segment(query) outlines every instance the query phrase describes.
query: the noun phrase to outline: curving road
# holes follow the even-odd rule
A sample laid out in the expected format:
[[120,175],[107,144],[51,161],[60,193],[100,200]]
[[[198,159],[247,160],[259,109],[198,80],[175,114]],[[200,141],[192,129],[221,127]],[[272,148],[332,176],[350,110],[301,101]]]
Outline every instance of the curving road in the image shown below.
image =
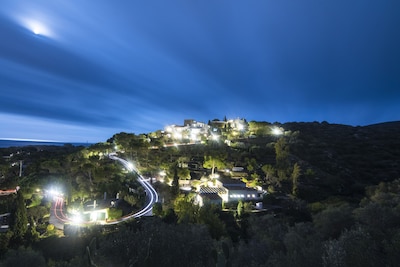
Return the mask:
[[[138,180],[145,190],[146,194],[146,202],[143,208],[135,213],[125,216],[116,220],[106,222],[103,224],[116,224],[127,220],[132,218],[136,218],[144,216],[152,216],[152,207],[154,203],[158,202],[158,195],[156,191],[149,182],[134,169],[133,165],[124,159],[118,157],[114,155],[109,155],[109,159],[115,160],[121,163],[128,171],[135,172],[138,176]],[[70,218],[64,214],[64,202],[63,198],[59,196],[55,196],[53,199],[52,206],[50,212],[50,221],[56,228],[63,229],[63,225],[68,222],[72,222]]]
[[118,157],[114,155],[109,155],[110,159],[112,159],[118,161],[129,171],[135,172],[138,176],[138,180],[144,188],[146,193],[146,203],[144,207],[139,211],[133,214],[128,215],[121,218],[115,221],[107,222],[107,224],[113,224],[121,222],[131,218],[135,218],[143,216],[148,216],[152,215],[152,207],[154,203],[158,202],[158,195],[156,191],[149,182],[146,181],[143,176],[142,176],[134,169],[133,165],[124,159]]

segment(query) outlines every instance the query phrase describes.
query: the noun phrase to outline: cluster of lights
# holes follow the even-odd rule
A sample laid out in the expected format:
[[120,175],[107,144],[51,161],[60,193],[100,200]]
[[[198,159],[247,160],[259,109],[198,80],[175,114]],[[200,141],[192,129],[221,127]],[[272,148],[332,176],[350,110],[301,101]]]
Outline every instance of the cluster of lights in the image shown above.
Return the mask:
[[166,127],[165,130],[167,132],[167,136],[176,140],[181,140],[187,138],[194,142],[201,140],[201,136],[203,133],[206,138],[207,136],[208,128],[203,126],[204,127],[199,127],[198,125],[192,126],[178,126],[172,125]]
[[[243,194],[231,194],[230,197],[233,198],[243,198],[246,196]],[[247,198],[251,198],[250,197],[254,198],[256,197],[255,194],[249,195],[251,194],[247,194]]]

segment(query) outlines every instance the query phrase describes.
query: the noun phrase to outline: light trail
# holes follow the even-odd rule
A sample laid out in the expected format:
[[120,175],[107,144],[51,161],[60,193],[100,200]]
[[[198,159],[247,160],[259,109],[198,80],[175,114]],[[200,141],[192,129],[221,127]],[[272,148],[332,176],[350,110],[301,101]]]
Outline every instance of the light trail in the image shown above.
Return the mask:
[[[53,209],[55,217],[60,221],[65,223],[71,221],[67,218],[68,217],[64,215],[63,210],[63,199],[59,197],[54,197],[55,200],[53,206],[54,204],[54,208]],[[57,213],[60,212],[60,214]],[[59,205],[59,209],[58,207]]]
[[[121,163],[127,170],[131,172],[135,172],[138,176],[138,180],[140,184],[144,187],[146,194],[147,203],[142,209],[134,213],[127,215],[115,220],[106,222],[99,222],[99,223],[108,225],[117,224],[132,218],[137,218],[148,215],[152,210],[152,206],[157,202],[159,198],[157,193],[150,183],[146,181],[144,177],[139,174],[134,168],[132,164],[124,159],[117,157],[113,155],[109,155],[110,159],[115,160]],[[63,224],[68,223],[73,221],[70,219],[63,213],[63,207],[64,199],[59,196],[53,196],[53,213],[56,219]],[[90,222],[86,222],[82,224],[90,224]]]
[[149,201],[148,202],[141,210],[137,212],[123,217],[114,221],[106,222],[106,224],[116,224],[122,221],[125,221],[132,218],[137,218],[143,216],[144,216],[152,211],[152,207],[154,203],[158,202],[158,195],[156,191],[151,185],[151,184],[146,181],[143,176],[140,175],[134,168],[131,163],[130,163],[124,159],[117,157],[114,155],[109,155],[110,158],[114,160],[119,161],[128,171],[135,172],[138,176],[138,180],[141,185],[145,188],[147,197],[149,197]]

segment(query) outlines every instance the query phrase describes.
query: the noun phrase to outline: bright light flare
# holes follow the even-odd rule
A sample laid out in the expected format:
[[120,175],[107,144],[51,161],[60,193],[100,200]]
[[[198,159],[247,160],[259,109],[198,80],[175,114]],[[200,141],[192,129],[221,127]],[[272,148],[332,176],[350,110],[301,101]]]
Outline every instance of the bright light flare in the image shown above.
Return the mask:
[[277,127],[274,127],[272,130],[272,134],[277,135],[282,135],[283,134],[283,130]]
[[92,212],[90,215],[90,217],[91,221],[95,221],[93,222],[97,221],[98,217],[98,213],[96,212]]
[[32,31],[37,35],[41,34],[43,31],[41,27],[36,26],[34,27],[33,27]]
[[50,187],[49,189],[45,189],[44,191],[47,196],[48,197],[52,197],[53,199],[59,201],[57,200],[62,200],[63,198],[63,194],[61,190],[60,190],[56,187]]
[[173,136],[174,136],[175,139],[182,139],[183,137],[182,133],[176,132],[175,132]]
[[130,161],[127,165],[127,167],[129,171],[133,171],[134,170],[134,166],[132,162],[131,164]]
[[48,190],[48,193],[52,196],[61,197],[63,194],[59,191],[55,189],[52,189]]
[[81,215],[79,214],[75,214],[71,219],[72,223],[75,224],[81,224],[83,221],[83,219]]
[[45,26],[38,22],[32,21],[29,26],[33,33],[37,35],[42,35],[46,36],[48,35],[48,31]]
[[53,35],[49,28],[42,22],[38,20],[24,18],[20,20],[24,27],[25,27],[35,34],[36,35],[38,35],[50,37]]

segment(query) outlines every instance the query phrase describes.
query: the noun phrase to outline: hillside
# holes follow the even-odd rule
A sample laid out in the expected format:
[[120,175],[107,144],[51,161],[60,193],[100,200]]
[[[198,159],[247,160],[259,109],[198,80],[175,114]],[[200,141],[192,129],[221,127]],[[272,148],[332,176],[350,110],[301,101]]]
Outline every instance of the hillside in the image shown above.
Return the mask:
[[[309,194],[313,194],[313,198],[318,198],[318,192],[312,189],[324,189],[324,194],[337,194],[350,196],[363,195],[365,186],[378,184],[383,181],[391,181],[400,177],[400,121],[354,127],[346,125],[324,123],[287,123],[282,125],[285,130],[290,130],[295,137],[290,146],[291,154],[301,163],[303,170],[302,185],[304,198],[310,198]],[[307,169],[312,170],[307,173]]]

